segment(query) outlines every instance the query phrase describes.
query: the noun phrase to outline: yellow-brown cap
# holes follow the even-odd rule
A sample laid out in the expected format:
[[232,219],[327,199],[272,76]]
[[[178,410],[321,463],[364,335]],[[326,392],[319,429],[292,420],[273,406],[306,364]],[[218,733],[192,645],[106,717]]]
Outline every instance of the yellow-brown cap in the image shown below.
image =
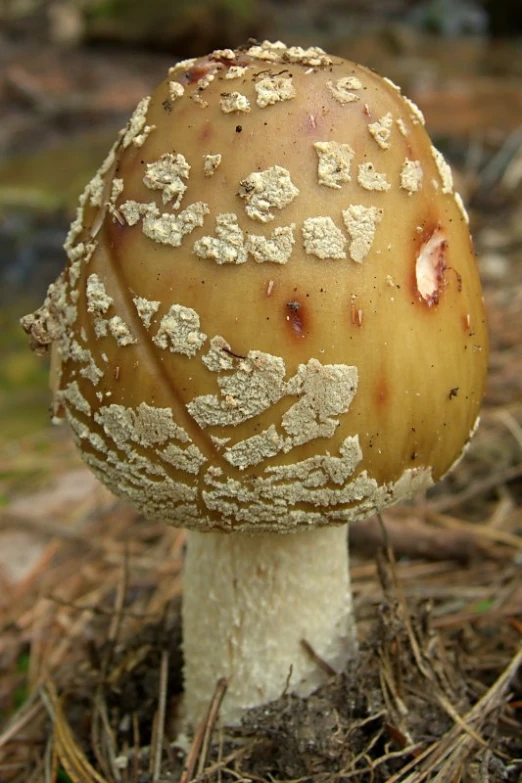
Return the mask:
[[351,521],[428,486],[448,470],[461,453],[475,425],[484,387],[487,358],[487,335],[477,267],[462,201],[453,190],[450,168],[427,136],[420,111],[389,81],[362,67],[320,51],[265,43],[236,51],[224,50],[175,66],[150,97],[142,100],[96,176],[86,188],[66,245],[70,263],[50,291],[45,306],[24,324],[39,342],[51,333],[59,358],[55,413],[66,415],[86,462],[114,492],[127,497],[149,517],[200,529],[272,531]]

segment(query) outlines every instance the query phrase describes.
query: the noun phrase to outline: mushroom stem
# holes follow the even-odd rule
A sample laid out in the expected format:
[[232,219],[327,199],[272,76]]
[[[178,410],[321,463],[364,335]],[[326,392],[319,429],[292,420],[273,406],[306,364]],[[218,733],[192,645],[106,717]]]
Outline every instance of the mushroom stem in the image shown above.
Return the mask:
[[225,677],[229,682],[220,717],[227,726],[237,724],[245,710],[277,698],[287,691],[306,696],[326,680],[329,668],[339,673],[356,650],[355,624],[350,590],[346,525],[324,527],[291,534],[269,533],[255,534],[189,531],[184,581],[183,632],[185,662],[185,716],[188,724],[194,726],[202,716],[220,678]]

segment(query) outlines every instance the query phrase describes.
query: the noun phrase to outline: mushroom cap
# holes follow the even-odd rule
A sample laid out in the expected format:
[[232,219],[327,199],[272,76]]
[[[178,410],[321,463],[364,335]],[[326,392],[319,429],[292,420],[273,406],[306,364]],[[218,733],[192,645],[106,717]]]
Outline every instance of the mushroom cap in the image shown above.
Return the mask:
[[55,415],[67,417],[84,460],[115,493],[129,498],[146,516],[198,529],[267,531],[346,522],[369,514],[432,484],[457,460],[474,429],[484,389],[487,358],[487,334],[476,261],[462,202],[453,189],[450,169],[427,135],[420,110],[394,85],[366,68],[322,52],[267,42],[236,51],[226,50],[176,65],[149,98],[142,100],[94,179],[87,186],[66,244],[69,261],[34,323],[55,339]]

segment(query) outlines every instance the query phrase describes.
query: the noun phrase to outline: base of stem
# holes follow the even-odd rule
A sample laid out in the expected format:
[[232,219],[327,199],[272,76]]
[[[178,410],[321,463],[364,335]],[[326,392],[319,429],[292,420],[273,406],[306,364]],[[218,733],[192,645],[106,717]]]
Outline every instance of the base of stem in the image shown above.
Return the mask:
[[185,663],[185,708],[188,725],[195,725],[207,708],[218,681],[224,677],[229,683],[222,706],[221,717],[225,725],[237,724],[245,710],[278,698],[285,692],[307,696],[327,679],[327,667],[339,673],[357,650],[349,580],[347,534],[346,526],[330,526],[292,534],[261,533],[256,535],[189,531],[184,583],[183,632]]

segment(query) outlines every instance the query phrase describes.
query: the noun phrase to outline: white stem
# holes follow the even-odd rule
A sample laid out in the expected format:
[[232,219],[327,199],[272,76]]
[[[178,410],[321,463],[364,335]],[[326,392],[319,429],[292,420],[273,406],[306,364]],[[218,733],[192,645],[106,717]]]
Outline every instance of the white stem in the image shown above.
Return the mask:
[[277,698],[286,691],[306,696],[317,688],[328,676],[302,643],[307,642],[320,659],[336,671],[341,671],[356,649],[355,631],[349,579],[347,536],[346,526],[329,526],[290,534],[264,533],[257,534],[189,532],[184,582],[183,629],[185,665],[185,711],[188,724],[194,726],[205,712],[219,679],[224,676],[229,682],[220,717],[227,726],[238,723],[244,710]]

